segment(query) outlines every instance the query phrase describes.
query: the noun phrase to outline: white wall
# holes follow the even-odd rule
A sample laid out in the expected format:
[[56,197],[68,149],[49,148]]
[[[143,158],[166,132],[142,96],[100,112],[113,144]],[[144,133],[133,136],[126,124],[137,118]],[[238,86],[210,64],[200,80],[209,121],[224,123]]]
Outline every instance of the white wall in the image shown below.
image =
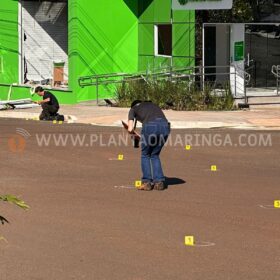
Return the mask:
[[231,46],[230,48],[231,64],[232,65],[231,69],[231,73],[234,73],[236,68],[236,75],[232,74],[231,75],[231,84],[232,92],[235,93],[235,79],[236,81],[236,97],[240,97],[244,96],[244,61],[234,61],[234,47],[236,42],[238,42],[243,41],[245,46],[245,24],[241,24],[237,23],[239,24],[232,24],[231,27],[231,38],[230,42]]

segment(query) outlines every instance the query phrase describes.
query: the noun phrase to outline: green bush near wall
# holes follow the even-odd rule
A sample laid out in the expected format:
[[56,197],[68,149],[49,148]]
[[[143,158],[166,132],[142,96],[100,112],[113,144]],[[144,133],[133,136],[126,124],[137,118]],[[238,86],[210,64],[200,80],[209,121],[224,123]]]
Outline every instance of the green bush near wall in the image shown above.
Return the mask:
[[234,100],[230,91],[230,87],[227,85],[217,93],[210,85],[205,85],[203,92],[196,86],[187,81],[180,81],[174,82],[162,80],[163,81],[154,81],[147,83],[143,80],[139,80],[137,81],[133,81],[125,82],[117,88],[116,93],[117,102],[120,107],[130,107],[130,104],[135,100],[149,100],[158,105],[163,109],[171,108],[175,110],[187,110],[191,111],[206,110],[231,110],[235,109],[234,104]]

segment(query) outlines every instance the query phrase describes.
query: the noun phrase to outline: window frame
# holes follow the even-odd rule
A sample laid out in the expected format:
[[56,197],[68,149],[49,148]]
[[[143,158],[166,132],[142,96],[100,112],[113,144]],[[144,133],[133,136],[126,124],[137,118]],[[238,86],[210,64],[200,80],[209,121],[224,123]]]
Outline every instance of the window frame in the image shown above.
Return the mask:
[[[173,35],[173,31],[172,27],[173,27],[172,23],[168,22],[169,23],[158,23],[154,24],[154,56],[159,57],[163,57],[170,58],[174,55],[172,55],[173,49],[173,41],[172,43]],[[171,27],[171,54],[169,55],[159,54],[159,26],[163,26],[161,25],[170,25]]]

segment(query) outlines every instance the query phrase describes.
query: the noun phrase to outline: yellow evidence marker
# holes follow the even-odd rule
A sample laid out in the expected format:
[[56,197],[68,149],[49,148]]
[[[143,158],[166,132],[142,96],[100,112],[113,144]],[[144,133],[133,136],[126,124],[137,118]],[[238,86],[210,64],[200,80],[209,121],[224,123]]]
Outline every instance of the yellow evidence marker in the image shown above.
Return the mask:
[[185,236],[185,245],[188,246],[194,246],[194,236]]
[[186,145],[185,149],[187,150],[191,150],[191,146],[190,145]]
[[215,171],[213,172],[217,171],[217,166],[216,165],[212,165],[211,167],[211,171]]
[[58,122],[55,120],[54,119],[53,124],[56,124]]
[[135,186],[136,188],[141,187],[142,183],[141,181],[135,181]]
[[274,207],[276,208],[280,208],[280,200],[275,200],[274,203]]
[[59,121],[59,124],[63,124],[63,121]]
[[118,160],[123,160],[124,158],[125,157],[121,154],[118,155]]

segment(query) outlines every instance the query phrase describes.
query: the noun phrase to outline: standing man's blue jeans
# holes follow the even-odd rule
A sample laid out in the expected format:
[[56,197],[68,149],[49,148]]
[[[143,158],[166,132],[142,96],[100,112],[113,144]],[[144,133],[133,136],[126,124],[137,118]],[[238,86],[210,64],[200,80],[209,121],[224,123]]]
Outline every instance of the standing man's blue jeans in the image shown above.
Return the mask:
[[141,164],[143,176],[142,178],[142,182],[152,182],[156,183],[159,182],[163,182],[165,179],[162,169],[161,162],[159,156],[162,149],[167,140],[168,136],[170,133],[170,128],[168,122],[164,119],[159,118],[151,122],[144,124],[142,129],[141,136],[141,153],[142,151],[141,160]]

